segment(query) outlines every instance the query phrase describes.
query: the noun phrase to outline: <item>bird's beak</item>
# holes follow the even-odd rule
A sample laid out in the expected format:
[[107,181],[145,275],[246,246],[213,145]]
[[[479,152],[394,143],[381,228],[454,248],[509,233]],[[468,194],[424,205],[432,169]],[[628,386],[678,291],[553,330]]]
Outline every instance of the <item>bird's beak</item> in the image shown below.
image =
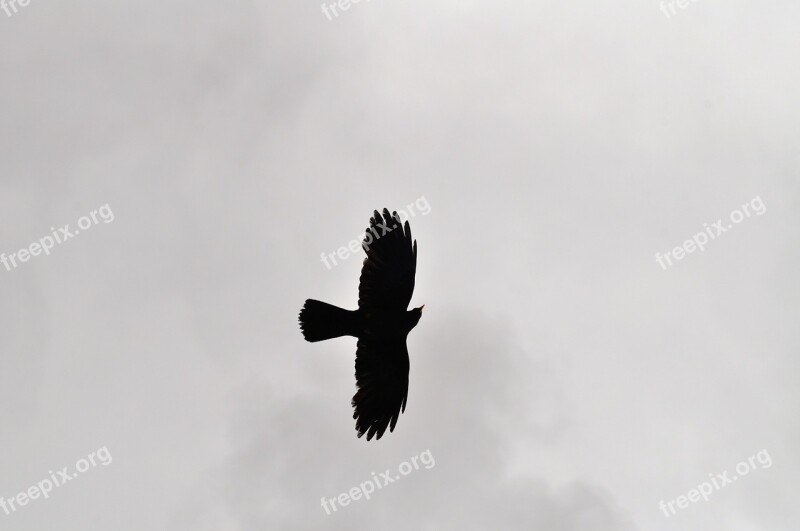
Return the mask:
[[422,309],[423,310],[425,305],[424,304],[419,308],[422,313]]

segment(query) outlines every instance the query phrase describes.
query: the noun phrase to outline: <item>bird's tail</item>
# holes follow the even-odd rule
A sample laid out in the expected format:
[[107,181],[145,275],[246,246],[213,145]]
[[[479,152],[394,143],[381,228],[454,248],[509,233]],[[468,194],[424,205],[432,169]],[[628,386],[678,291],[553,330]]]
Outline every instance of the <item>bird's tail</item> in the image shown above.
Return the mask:
[[347,335],[355,336],[357,331],[356,312],[347,310],[316,300],[308,299],[301,310],[299,316],[301,330],[305,339],[310,342],[315,342]]

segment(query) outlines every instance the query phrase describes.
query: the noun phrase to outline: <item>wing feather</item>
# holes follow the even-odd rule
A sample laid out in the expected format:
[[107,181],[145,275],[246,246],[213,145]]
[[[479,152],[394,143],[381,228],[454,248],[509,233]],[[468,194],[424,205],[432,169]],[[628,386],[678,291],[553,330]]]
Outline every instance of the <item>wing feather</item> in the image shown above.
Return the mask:
[[366,309],[382,308],[396,310],[407,309],[413,294],[417,259],[417,244],[412,238],[408,220],[403,225],[396,211],[391,214],[384,208],[382,216],[376,209],[371,219],[362,245],[367,255],[363,263],[359,286],[359,308]]
[[356,384],[358,389],[351,402],[354,409],[353,417],[356,421],[356,429],[360,438],[367,433],[367,440],[371,440],[374,435],[379,440],[388,427],[390,432],[393,431],[401,412],[405,410],[408,391],[409,359],[405,341],[388,344],[380,344],[359,338],[356,359]]

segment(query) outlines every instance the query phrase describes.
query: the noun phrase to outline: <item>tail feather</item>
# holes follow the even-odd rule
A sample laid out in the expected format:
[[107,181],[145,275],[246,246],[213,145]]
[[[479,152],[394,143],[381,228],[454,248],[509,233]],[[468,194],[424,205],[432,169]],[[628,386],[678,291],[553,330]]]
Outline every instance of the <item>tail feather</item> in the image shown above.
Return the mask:
[[355,311],[350,311],[316,300],[308,299],[301,310],[299,316],[301,330],[305,339],[310,342],[315,342],[347,335],[356,335],[356,322]]

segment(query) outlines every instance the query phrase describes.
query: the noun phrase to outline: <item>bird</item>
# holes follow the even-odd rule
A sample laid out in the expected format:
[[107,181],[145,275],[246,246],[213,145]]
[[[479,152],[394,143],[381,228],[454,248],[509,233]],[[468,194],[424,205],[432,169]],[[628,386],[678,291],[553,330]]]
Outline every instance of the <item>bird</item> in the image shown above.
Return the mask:
[[410,364],[406,341],[409,333],[420,321],[424,305],[408,310],[414,290],[417,260],[417,242],[413,240],[407,219],[403,225],[396,211],[391,213],[384,207],[382,214],[375,210],[364,236],[362,247],[366,254],[360,273],[358,309],[348,310],[313,299],[306,300],[299,314],[300,329],[306,341],[317,342],[344,336],[357,337],[355,373],[357,391],[351,400],[358,438],[366,433],[368,442],[374,437],[379,441],[387,429],[393,432],[401,412],[405,411],[407,400]]

